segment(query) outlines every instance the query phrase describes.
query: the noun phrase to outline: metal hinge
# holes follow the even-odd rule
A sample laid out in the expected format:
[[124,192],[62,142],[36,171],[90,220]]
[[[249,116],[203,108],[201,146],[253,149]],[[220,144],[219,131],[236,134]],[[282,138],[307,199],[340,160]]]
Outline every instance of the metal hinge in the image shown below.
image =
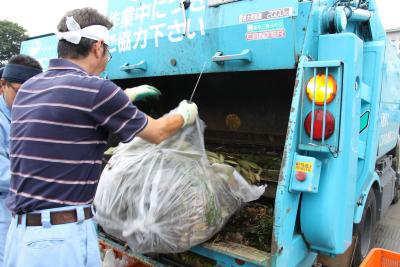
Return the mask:
[[359,206],[363,205],[364,199],[366,197],[366,193],[362,193],[362,194],[357,202],[358,207]]
[[225,4],[233,2],[239,1],[241,0],[209,0],[208,2],[208,6],[213,7],[214,7]]

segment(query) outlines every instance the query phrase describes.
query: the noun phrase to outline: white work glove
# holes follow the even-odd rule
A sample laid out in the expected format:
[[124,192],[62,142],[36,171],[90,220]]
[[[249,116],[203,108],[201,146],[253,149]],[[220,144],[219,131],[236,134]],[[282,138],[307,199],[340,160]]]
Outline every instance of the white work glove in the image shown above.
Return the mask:
[[156,99],[161,95],[161,92],[156,88],[152,86],[148,85],[142,85],[137,87],[129,88],[125,89],[125,92],[131,102],[149,99],[151,98]]
[[181,115],[182,115],[183,119],[184,119],[184,123],[182,127],[182,128],[189,124],[191,124],[195,122],[196,118],[198,115],[198,108],[196,104],[192,102],[190,103],[186,100],[182,100],[179,105],[177,109],[177,113]]

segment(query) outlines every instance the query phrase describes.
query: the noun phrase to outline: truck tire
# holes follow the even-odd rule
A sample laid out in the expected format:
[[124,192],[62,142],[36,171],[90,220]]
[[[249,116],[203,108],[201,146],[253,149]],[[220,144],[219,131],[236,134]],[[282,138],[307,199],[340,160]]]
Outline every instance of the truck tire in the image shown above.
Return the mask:
[[395,155],[393,158],[393,167],[392,167],[396,173],[396,177],[395,184],[394,193],[392,203],[393,204],[397,203],[400,197],[400,137],[398,137],[398,139],[395,151]]
[[397,178],[396,176],[394,191],[394,195],[393,197],[392,204],[393,204],[397,203],[400,197],[400,185],[399,187],[400,180],[399,176],[396,174]]
[[373,248],[375,239],[375,235],[376,217],[377,207],[375,194],[373,189],[371,189],[368,195],[360,223],[355,225],[354,232],[357,237],[357,243],[354,254],[353,266],[359,266],[364,258],[366,257],[369,251]]

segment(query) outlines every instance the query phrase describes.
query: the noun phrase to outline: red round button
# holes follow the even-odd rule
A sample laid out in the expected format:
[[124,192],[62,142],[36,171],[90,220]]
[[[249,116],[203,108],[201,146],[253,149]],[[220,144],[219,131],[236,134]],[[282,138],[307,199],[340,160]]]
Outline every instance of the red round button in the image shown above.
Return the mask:
[[306,178],[306,173],[304,172],[296,172],[296,179],[301,182],[303,182]]

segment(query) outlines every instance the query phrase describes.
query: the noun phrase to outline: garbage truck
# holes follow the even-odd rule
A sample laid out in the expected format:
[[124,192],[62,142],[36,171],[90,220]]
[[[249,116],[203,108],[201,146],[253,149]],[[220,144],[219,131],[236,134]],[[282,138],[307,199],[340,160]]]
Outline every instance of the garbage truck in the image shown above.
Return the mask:
[[[278,267],[311,266],[317,263],[317,256],[322,255],[336,259],[351,249],[354,267],[359,264],[374,244],[374,226],[399,197],[400,62],[382,26],[375,0],[134,0],[130,1],[109,1],[107,14],[114,24],[110,32],[110,50],[113,57],[103,75],[123,88],[144,84],[152,85],[162,90],[162,98],[154,104],[138,103],[139,107],[154,116],[167,112],[183,99],[189,99],[198,81],[192,100],[199,106],[199,114],[206,124],[205,140],[206,146],[221,151],[259,155],[280,155],[276,168],[267,170],[265,199],[270,199],[273,207],[273,229],[269,249],[262,250],[247,244],[214,240],[192,248],[190,253],[200,258],[194,266],[203,266],[202,262],[215,266],[271,266]],[[99,232],[100,247],[114,249],[117,255],[128,255],[131,266],[190,266],[169,255],[140,255],[129,249],[124,242]],[[49,58],[56,57],[57,38],[50,34],[22,42],[21,53],[34,56],[46,67]],[[267,179],[270,173],[276,174],[276,179]]]

